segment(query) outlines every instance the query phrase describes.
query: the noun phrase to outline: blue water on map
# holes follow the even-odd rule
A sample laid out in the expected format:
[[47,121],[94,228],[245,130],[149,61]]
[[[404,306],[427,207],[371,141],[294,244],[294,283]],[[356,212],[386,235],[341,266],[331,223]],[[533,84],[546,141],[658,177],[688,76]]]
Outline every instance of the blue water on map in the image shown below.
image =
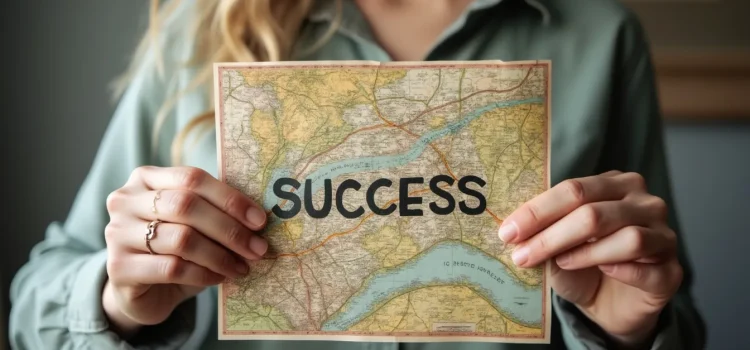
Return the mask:
[[489,301],[506,316],[518,323],[530,326],[541,326],[542,308],[542,286],[531,287],[523,285],[514,277],[510,275],[504,265],[496,259],[469,245],[456,241],[445,241],[438,244],[415,259],[397,267],[376,272],[356,295],[352,296],[339,313],[332,315],[321,329],[325,331],[345,330],[367,317],[369,311],[374,310],[383,302],[420,287],[440,285],[453,285],[462,284],[472,289]]
[[[322,166],[306,176],[304,179],[300,179],[301,187],[294,192],[304,194],[306,179],[311,179],[312,193],[316,193],[324,184],[324,179],[333,179],[339,176],[352,173],[385,169],[403,166],[413,161],[419,157],[430,143],[437,139],[456,133],[465,127],[472,121],[487,112],[493,109],[531,103],[540,103],[545,101],[541,98],[531,98],[527,99],[495,102],[479,108],[469,113],[462,119],[449,124],[442,128],[434,130],[424,134],[403,153],[391,155],[347,159]],[[278,178],[290,176],[290,169],[275,169],[264,193],[264,207],[269,210],[278,203],[278,199],[273,192],[273,185]],[[287,206],[291,206],[292,202],[287,202]]]

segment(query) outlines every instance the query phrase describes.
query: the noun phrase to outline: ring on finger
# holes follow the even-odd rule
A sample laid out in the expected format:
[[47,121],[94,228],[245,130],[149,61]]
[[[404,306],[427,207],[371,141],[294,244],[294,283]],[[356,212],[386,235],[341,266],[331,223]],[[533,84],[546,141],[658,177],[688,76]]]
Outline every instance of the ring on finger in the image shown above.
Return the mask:
[[154,237],[155,239],[156,228],[161,222],[161,221],[157,219],[148,223],[145,238],[147,249],[148,249],[150,254],[156,254],[153,250],[151,246],[150,242]]
[[157,200],[161,199],[161,191],[163,190],[157,190],[154,197],[152,207],[151,209],[154,214],[158,213],[157,212],[156,204]]

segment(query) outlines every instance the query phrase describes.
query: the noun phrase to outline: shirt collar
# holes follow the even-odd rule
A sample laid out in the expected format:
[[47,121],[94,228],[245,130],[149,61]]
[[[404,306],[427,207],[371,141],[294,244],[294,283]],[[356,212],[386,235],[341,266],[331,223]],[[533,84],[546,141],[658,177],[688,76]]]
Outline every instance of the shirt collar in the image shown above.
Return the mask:
[[[308,19],[315,22],[322,21],[330,21],[334,19],[336,11],[336,0],[314,0],[314,6],[309,15]],[[542,17],[542,20],[545,25],[549,23],[551,18],[550,11],[546,4],[546,0],[523,0],[525,3],[538,11]],[[507,0],[474,0],[474,1],[465,12],[467,13],[490,7],[496,5],[502,1],[509,1]],[[351,0],[343,0],[344,4],[344,16],[352,14],[347,12],[347,9],[351,10]]]

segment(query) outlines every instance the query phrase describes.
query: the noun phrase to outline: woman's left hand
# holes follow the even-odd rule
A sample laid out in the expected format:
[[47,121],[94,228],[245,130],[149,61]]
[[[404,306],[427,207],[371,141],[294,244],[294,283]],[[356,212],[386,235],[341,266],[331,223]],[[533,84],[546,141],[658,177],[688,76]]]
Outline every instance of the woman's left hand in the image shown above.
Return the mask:
[[533,267],[553,258],[550,285],[560,297],[573,303],[591,320],[597,324],[621,345],[637,345],[651,339],[661,311],[677,291],[682,281],[683,270],[678,260],[676,234],[667,225],[667,206],[663,200],[648,193],[643,177],[638,174],[613,171],[596,176],[567,180],[522,205],[503,222],[498,234],[507,243],[517,244],[511,257],[519,267]]

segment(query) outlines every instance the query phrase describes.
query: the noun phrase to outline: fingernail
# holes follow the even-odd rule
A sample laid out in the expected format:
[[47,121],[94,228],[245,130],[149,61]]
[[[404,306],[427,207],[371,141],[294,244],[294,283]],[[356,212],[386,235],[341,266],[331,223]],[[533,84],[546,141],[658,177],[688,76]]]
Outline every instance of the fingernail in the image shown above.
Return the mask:
[[512,259],[514,263],[518,266],[522,266],[523,265],[527,262],[529,253],[529,248],[525,246],[516,249],[512,254]]
[[246,216],[249,222],[253,224],[253,225],[260,226],[264,225],[266,219],[266,215],[263,211],[256,207],[252,206],[247,211]]
[[611,265],[599,265],[599,269],[604,272],[607,273],[611,273],[615,268],[615,266],[610,264]]
[[256,254],[260,256],[263,256],[266,252],[268,248],[268,244],[267,241],[260,237],[255,235],[253,235],[250,239],[250,249]]
[[248,265],[246,263],[242,262],[238,262],[235,266],[236,272],[240,274],[241,275],[245,275],[248,273],[249,269]]
[[512,242],[516,237],[518,232],[517,227],[515,223],[511,221],[505,221],[498,230],[498,234],[501,240],[506,243]]

